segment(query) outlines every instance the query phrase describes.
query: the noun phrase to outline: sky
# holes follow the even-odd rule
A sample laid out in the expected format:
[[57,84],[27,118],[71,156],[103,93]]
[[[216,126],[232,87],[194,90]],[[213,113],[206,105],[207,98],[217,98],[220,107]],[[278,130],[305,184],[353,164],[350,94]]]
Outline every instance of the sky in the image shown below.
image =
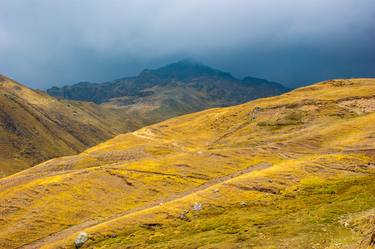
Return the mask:
[[231,73],[236,77],[252,76],[279,82],[292,87],[334,78],[367,77],[375,77],[375,0],[369,0],[53,0],[0,0],[0,74],[8,76],[28,86],[41,89],[84,81],[101,82],[136,75],[145,68],[156,68],[175,61],[188,58]]

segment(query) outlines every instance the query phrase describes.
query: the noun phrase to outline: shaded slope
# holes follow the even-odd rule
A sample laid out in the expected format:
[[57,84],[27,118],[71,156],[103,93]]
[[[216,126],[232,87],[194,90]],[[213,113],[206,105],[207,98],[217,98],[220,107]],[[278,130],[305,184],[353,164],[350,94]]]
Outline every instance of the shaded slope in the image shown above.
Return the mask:
[[[375,80],[371,79],[353,79],[329,81],[296,90],[281,96],[256,100],[242,105],[225,108],[212,109],[179,117],[126,134],[117,137],[74,156],[54,159],[12,176],[0,180],[0,201],[3,215],[0,230],[1,246],[10,248],[29,245],[34,241],[47,241],[46,248],[71,248],[77,233],[73,230],[63,235],[68,237],[51,243],[48,236],[81,224],[92,221],[89,228],[82,226],[90,234],[90,240],[84,245],[90,248],[166,248],[195,248],[199,246],[210,248],[346,248],[370,247],[373,226],[366,225],[366,219],[372,215],[375,206],[374,163]],[[242,171],[260,163],[266,163],[274,165],[269,168],[247,173]],[[203,189],[198,188],[203,185],[234,173],[235,177]],[[203,211],[192,211],[192,205],[196,202],[203,203]],[[175,200],[171,197],[194,190],[191,194]],[[189,210],[184,219],[179,218],[184,209]],[[148,206],[165,200],[169,201],[158,206]],[[120,216],[130,210],[140,210]]]
[[122,132],[127,131],[140,126],[126,119],[126,115],[122,111],[116,110],[112,110],[88,103],[69,101],[59,101],[41,92],[34,91],[8,78],[1,76],[0,79],[0,177],[6,175],[17,172],[30,166],[53,157],[64,155],[74,154]]

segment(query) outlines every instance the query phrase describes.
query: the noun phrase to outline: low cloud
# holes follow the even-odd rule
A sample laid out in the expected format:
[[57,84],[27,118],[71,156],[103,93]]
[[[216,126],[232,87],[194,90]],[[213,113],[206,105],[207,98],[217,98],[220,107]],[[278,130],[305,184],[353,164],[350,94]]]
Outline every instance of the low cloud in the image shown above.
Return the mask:
[[85,80],[98,82],[135,74],[145,67],[157,67],[169,62],[189,57],[230,72],[239,77],[250,75],[277,81],[291,85],[304,84],[329,78],[346,77],[375,77],[375,2],[371,0],[238,0],[105,0],[68,0],[60,1],[38,0],[23,1],[3,0],[0,4],[2,15],[0,15],[0,73],[8,75],[33,87],[42,88]]

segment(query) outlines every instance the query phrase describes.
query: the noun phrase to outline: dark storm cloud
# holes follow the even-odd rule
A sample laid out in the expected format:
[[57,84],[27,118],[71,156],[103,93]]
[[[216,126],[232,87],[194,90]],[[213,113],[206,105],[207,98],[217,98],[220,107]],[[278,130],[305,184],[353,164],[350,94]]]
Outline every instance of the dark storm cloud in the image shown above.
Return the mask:
[[239,77],[250,75],[282,82],[292,85],[339,77],[375,77],[375,1],[371,0],[104,0],[31,0],[27,1],[3,0],[0,3],[0,72],[35,87],[44,88],[49,86],[86,80],[93,81],[102,81],[136,74],[145,67],[156,67],[175,60],[189,57],[230,72]]

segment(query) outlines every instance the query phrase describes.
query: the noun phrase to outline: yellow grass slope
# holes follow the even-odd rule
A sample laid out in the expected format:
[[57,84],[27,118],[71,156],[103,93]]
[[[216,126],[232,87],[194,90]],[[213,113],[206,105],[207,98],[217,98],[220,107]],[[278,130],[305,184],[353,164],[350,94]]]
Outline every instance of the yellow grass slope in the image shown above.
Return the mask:
[[[0,225],[0,248],[74,248],[74,240],[81,231],[87,232],[90,238],[82,247],[93,248],[338,248],[371,248],[374,242],[375,174],[374,154],[375,150],[375,79],[352,79],[347,80],[333,80],[298,89],[281,96],[257,100],[241,105],[227,108],[213,109],[168,120],[115,138],[87,150],[79,155],[53,159],[12,176],[0,180],[0,206],[2,214]],[[194,203],[201,203],[202,210],[193,210]]]
[[138,124],[134,124],[119,110],[113,110],[89,103],[70,101],[60,101],[42,92],[32,90],[6,77],[0,75],[0,177],[11,174],[51,158],[64,155],[74,154],[123,132],[133,129]]

